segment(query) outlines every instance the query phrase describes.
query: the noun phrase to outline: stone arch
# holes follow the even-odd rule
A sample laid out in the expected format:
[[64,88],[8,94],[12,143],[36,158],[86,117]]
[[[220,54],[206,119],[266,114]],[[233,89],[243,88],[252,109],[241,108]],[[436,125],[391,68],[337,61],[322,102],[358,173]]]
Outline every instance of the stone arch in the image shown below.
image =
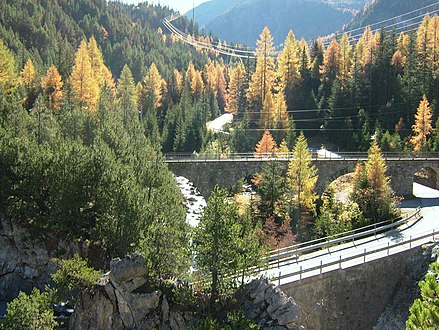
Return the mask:
[[416,170],[415,171],[412,176],[413,182],[413,184],[416,183],[423,185],[433,189],[438,189],[439,187],[439,166],[428,166],[428,165]]
[[329,185],[331,183],[340,177],[346,175],[346,174],[354,172],[355,168],[355,164],[345,164],[345,165],[338,168],[334,171],[330,172],[331,171],[324,172],[322,173],[318,172],[319,177],[316,186],[316,191],[318,194],[322,194],[326,189]]

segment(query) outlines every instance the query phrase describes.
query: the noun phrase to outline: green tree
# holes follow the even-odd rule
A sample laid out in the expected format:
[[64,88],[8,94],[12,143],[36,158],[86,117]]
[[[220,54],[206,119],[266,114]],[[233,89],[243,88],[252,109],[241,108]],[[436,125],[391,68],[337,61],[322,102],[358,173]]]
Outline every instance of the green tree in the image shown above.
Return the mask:
[[435,262],[430,265],[431,272],[427,273],[423,281],[419,282],[419,286],[421,293],[421,298],[416,299],[409,310],[410,314],[406,322],[406,327],[408,330],[427,329],[435,329],[439,327],[439,285],[436,278],[439,276],[439,265]]
[[57,323],[55,319],[52,307],[52,297],[51,293],[46,291],[42,293],[35,287],[30,295],[25,294],[24,292],[20,292],[18,297],[7,305],[7,312],[4,323],[0,324],[0,329],[8,329],[27,330],[31,329],[36,330],[49,330],[56,329]]
[[202,277],[209,281],[211,297],[212,303],[217,299],[219,294],[227,292],[232,287],[236,285],[233,274],[239,275],[240,271],[249,266],[249,262],[257,262],[248,256],[259,256],[250,249],[252,245],[257,249],[257,244],[249,244],[249,240],[257,242],[257,238],[251,230],[253,229],[242,222],[236,205],[228,200],[226,191],[217,187],[215,187],[209,199],[198,227],[195,229],[193,238],[195,254],[195,262]]
[[386,175],[387,167],[382,155],[381,151],[377,143],[373,141],[368,153],[368,159],[364,166],[358,163],[354,176],[354,188],[349,200],[357,203],[365,218],[370,222],[374,223],[390,219],[397,214],[393,192],[390,186],[390,179]]
[[57,290],[56,291],[57,298],[62,301],[69,301],[75,303],[77,295],[83,290],[98,284],[101,276],[100,272],[88,266],[87,261],[83,259],[76,253],[73,258],[67,260],[57,259],[52,260],[56,263],[57,271],[51,275],[52,280],[55,282]]

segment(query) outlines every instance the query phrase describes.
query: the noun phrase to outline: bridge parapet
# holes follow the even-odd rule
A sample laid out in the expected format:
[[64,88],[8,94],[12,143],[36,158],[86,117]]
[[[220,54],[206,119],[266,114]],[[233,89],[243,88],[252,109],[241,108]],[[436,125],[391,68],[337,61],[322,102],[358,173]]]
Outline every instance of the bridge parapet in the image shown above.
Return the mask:
[[[227,158],[196,158],[192,155],[173,154],[165,156],[169,169],[177,175],[185,177],[194,183],[204,197],[208,198],[215,185],[229,189],[238,179],[252,176],[261,171],[262,165],[274,161],[281,162],[286,173],[287,165],[292,158],[286,157],[281,158],[269,157],[255,157],[251,154],[242,154]],[[423,168],[429,167],[439,172],[439,158],[419,156],[415,157],[403,154],[384,154],[388,169],[387,174],[391,179],[391,185],[397,195],[404,196],[412,194],[413,175]],[[357,162],[367,160],[367,154],[353,153],[355,154],[342,154],[338,157],[313,157],[313,164],[317,167],[319,176],[316,188],[317,193],[321,194],[330,182],[341,176],[354,171]],[[439,175],[437,175],[436,189],[439,187]]]

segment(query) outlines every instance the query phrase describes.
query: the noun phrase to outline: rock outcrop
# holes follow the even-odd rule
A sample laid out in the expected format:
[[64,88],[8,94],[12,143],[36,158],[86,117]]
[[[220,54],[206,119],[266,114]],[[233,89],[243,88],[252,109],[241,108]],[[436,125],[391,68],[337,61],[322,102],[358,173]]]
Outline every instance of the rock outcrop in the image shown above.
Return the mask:
[[299,308],[293,299],[287,296],[277,287],[272,283],[266,279],[262,278],[253,281],[247,284],[240,299],[242,302],[242,308],[246,316],[258,322],[262,329],[271,329],[275,330],[286,329],[300,329],[301,315]]
[[68,243],[58,238],[47,235],[41,232],[33,233],[29,230],[22,228],[10,223],[0,214],[0,301],[9,301],[17,297],[20,291],[30,293],[33,287],[37,287],[43,289],[46,284],[50,282],[50,275],[53,271],[55,265],[50,260],[55,257],[69,258],[80,251],[78,244]]
[[70,322],[70,328],[79,330],[110,329],[185,329],[194,323],[193,313],[185,311],[176,311],[169,303],[162,291],[156,288],[151,288],[148,283],[147,272],[144,258],[140,255],[134,254],[123,259],[114,259],[110,265],[110,272],[102,279],[102,283],[90,291],[83,292]]
[[[110,271],[102,280],[100,285],[87,292],[83,292],[73,315],[70,320],[70,328],[80,330],[103,329],[145,329],[178,330],[185,329],[196,324],[203,316],[200,310],[195,311],[185,306],[172,305],[171,300],[163,291],[149,285],[144,258],[140,255],[134,254],[126,258],[113,260],[110,265]],[[266,279],[261,279],[253,281],[241,290],[237,297],[240,305],[246,315],[259,323],[262,329],[272,330],[291,329],[299,329],[300,312],[295,302]]]

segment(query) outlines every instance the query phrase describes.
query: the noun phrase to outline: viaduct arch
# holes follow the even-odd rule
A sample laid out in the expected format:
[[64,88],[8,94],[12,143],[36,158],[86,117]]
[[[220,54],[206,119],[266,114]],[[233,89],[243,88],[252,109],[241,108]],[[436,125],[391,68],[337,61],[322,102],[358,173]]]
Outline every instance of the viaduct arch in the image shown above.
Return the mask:
[[[268,163],[271,159],[261,158],[238,158],[236,159],[199,159],[177,160],[167,160],[168,165],[170,170],[176,175],[185,177],[194,183],[204,197],[208,198],[215,185],[228,188],[234,184],[238,179],[250,176],[260,172],[263,164]],[[414,174],[424,168],[433,168],[438,174],[439,166],[439,158],[388,158],[386,161],[388,169],[387,174],[391,179],[391,185],[397,195],[402,196],[412,195],[413,190],[413,180]],[[367,159],[317,159],[313,159],[313,164],[318,168],[318,179],[316,187],[317,193],[321,194],[330,182],[342,175],[353,172],[358,161],[364,161]],[[289,161],[286,159],[276,159],[286,169]],[[439,175],[436,175],[435,189],[439,188]]]

